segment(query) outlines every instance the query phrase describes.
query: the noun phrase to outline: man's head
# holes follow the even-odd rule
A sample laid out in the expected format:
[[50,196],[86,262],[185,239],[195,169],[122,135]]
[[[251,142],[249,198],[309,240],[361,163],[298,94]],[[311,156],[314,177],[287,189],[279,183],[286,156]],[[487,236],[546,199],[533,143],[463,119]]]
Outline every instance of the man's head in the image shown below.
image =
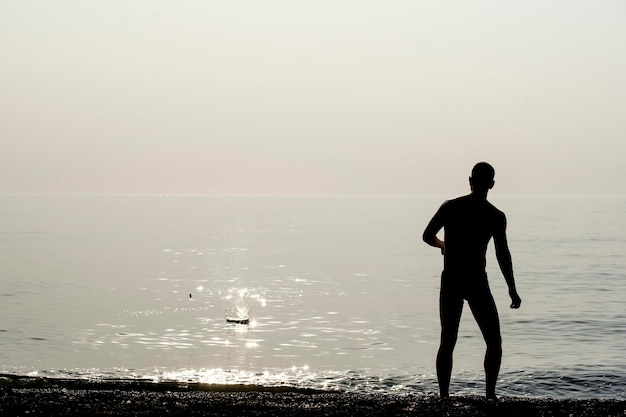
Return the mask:
[[489,164],[485,162],[478,162],[473,168],[471,172],[471,176],[469,179],[472,191],[480,191],[485,192],[492,188],[495,183],[494,179],[495,175],[495,171],[493,167]]

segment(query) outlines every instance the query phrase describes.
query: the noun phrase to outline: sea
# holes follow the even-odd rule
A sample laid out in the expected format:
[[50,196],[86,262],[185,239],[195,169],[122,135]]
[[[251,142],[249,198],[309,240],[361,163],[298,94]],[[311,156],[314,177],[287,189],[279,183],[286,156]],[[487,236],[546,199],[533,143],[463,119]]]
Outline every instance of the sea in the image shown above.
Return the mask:
[[[438,392],[434,363],[439,341],[438,297],[442,262],[441,252],[421,242],[423,229],[446,196],[178,197],[158,196],[0,196],[0,374],[95,380],[143,380],[157,383],[174,381],[213,384],[276,386],[345,392],[429,395]],[[497,266],[492,242],[488,248],[487,271],[499,312],[503,338],[503,360],[498,386],[499,395],[560,398],[626,398],[626,197],[541,197],[492,195],[489,200],[507,214],[507,230],[522,307],[511,310],[506,284]],[[482,395],[484,391],[484,341],[466,305],[455,351],[451,395]]]

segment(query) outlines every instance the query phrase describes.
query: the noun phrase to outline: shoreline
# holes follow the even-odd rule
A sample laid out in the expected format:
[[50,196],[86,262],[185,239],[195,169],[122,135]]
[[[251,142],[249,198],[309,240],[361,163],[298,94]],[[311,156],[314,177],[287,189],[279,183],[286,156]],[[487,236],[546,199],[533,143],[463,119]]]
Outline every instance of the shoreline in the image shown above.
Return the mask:
[[434,395],[363,394],[343,392],[307,390],[288,387],[267,387],[251,385],[219,385],[172,382],[157,383],[133,380],[97,381],[0,375],[0,416],[62,416],[66,417],[83,416],[212,416],[237,417],[249,415],[256,416],[350,416],[354,415],[373,416],[448,416],[452,417],[481,416],[567,417],[574,416],[626,416],[626,400],[608,399],[565,399],[510,397],[503,397],[497,402],[491,402],[477,396],[454,396],[444,402]]

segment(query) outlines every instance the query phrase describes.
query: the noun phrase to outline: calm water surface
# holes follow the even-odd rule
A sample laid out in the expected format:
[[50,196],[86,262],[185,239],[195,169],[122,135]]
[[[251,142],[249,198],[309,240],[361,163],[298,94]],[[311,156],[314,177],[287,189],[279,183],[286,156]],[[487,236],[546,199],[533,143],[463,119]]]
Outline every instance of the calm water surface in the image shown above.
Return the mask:
[[[94,378],[139,378],[227,383],[249,383],[363,391],[428,393],[437,391],[434,365],[439,333],[437,302],[442,259],[437,251],[421,243],[421,231],[444,198],[304,197],[296,198],[0,197],[0,372],[12,374]],[[626,198],[494,198],[490,200],[508,214],[509,236],[519,290],[524,301],[521,310],[511,311],[505,285],[490,245],[488,272],[503,327],[504,355],[500,392],[512,395],[626,398],[626,310],[623,302],[626,291]],[[485,351],[480,333],[466,307],[455,356],[454,393],[483,393],[482,357]],[[250,325],[228,324],[225,319],[239,298],[249,309]]]

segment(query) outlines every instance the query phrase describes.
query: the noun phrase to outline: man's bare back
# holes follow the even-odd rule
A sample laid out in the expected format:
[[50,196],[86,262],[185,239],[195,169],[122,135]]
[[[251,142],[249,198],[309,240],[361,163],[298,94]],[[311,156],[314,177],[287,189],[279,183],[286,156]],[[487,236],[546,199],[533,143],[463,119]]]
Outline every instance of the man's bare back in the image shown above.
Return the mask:
[[505,215],[486,200],[471,194],[444,203],[431,221],[430,228],[444,229],[445,233],[444,238],[445,245],[444,262],[444,270],[449,273],[459,273],[464,275],[481,274],[485,272],[487,246],[492,237],[496,235],[501,236],[506,224]]

